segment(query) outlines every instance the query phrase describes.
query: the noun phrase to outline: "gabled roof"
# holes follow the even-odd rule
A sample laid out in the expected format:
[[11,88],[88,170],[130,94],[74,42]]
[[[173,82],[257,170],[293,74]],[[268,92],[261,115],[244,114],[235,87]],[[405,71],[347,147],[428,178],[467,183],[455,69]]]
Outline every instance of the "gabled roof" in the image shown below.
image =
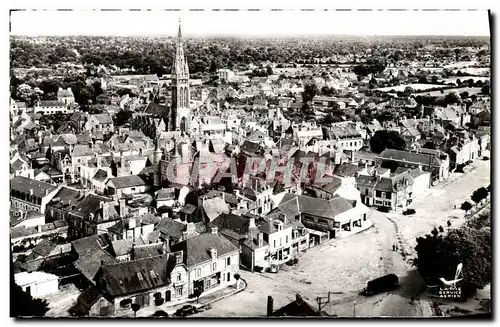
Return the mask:
[[117,189],[133,187],[138,186],[144,186],[148,184],[139,176],[137,175],[129,175],[131,176],[116,177],[109,180],[107,184],[112,183],[115,188]]
[[11,191],[15,190],[24,193],[29,194],[31,189],[33,191],[33,195],[39,198],[43,198],[48,194],[56,190],[57,187],[47,183],[35,180],[20,176],[17,176],[12,179],[10,183],[10,187]]
[[329,200],[322,199],[306,196],[286,193],[277,208],[284,213],[293,216],[300,213],[310,214],[310,215],[333,219],[340,214],[354,208],[357,202],[355,201],[348,200],[338,196],[334,196]]
[[173,251],[183,251],[184,261],[188,267],[191,267],[211,260],[210,249],[216,249],[218,258],[219,257],[229,253],[237,253],[240,249],[223,236],[206,233],[183,241],[176,244],[171,247]]
[[102,182],[106,180],[108,176],[107,172],[101,169],[99,169],[95,174],[92,179],[98,181]]
[[170,284],[170,274],[175,266],[175,257],[169,254],[159,256],[105,265],[101,266],[101,271],[99,275],[102,282],[102,291],[111,297],[115,297],[145,291]]
[[94,115],[90,115],[89,119],[91,117],[95,118],[98,122],[100,124],[112,124],[113,122],[111,116],[108,114],[92,114]]
[[386,149],[379,154],[379,158],[387,160],[408,161],[406,162],[417,163],[424,165],[432,164],[434,166],[440,166],[440,160],[433,155],[424,154],[420,153],[391,149]]

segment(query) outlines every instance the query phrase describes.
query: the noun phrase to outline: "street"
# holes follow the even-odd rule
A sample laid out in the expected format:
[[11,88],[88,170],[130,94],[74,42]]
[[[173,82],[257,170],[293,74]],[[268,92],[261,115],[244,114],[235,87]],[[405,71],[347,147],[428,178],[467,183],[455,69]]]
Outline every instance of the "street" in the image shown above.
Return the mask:
[[[266,316],[267,296],[273,296],[275,309],[282,307],[295,299],[295,294],[300,293],[305,300],[317,308],[316,297],[325,297],[331,292],[331,303],[322,308],[327,314],[347,317],[358,316],[431,316],[432,312],[428,301],[418,300],[414,304],[410,304],[410,298],[421,290],[423,283],[415,268],[409,262],[414,255],[416,237],[424,235],[440,225],[446,228],[448,219],[452,222],[451,228],[456,228],[465,222],[464,211],[459,209],[459,204],[470,198],[471,193],[476,189],[490,184],[490,161],[479,160],[474,163],[471,171],[466,174],[452,174],[448,180],[435,186],[423,197],[415,200],[410,207],[416,210],[416,215],[404,216],[399,212],[386,214],[372,209],[369,219],[375,224],[372,228],[344,239],[335,239],[307,251],[299,256],[299,263],[292,267],[286,266],[277,274],[263,274],[241,271],[241,277],[248,283],[247,290],[212,304],[210,309],[196,315],[196,317],[237,317]],[[393,292],[369,297],[358,296],[358,292],[365,287],[368,281],[392,272],[399,276],[401,288]],[[399,252],[392,251],[392,244],[399,244]],[[354,313],[354,300],[357,306]]]

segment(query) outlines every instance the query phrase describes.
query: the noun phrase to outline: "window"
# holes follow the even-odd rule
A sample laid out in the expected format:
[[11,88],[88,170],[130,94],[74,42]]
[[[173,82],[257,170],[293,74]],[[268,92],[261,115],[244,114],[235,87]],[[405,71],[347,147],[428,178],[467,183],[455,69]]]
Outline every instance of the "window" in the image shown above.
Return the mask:
[[182,288],[177,288],[176,291],[176,296],[178,297],[182,297],[183,293],[183,288],[181,287]]
[[229,266],[231,265],[231,258],[229,257],[228,256],[226,265]]
[[229,271],[227,274],[227,280],[228,282],[231,281],[231,276]]
[[276,240],[274,240],[273,243],[274,247],[276,247]]
[[144,280],[142,275],[139,271],[139,273],[137,273],[137,278],[138,276],[139,281],[143,281]]
[[181,273],[178,273],[177,276],[177,281],[182,281],[182,277]]
[[200,277],[201,275],[201,270],[199,267],[196,271],[196,277]]
[[365,190],[365,195],[368,195],[368,189]]
[[378,191],[377,189],[376,193],[376,197],[381,197],[381,191]]
[[217,264],[215,261],[212,265],[212,270],[215,271],[217,270]]
[[131,188],[131,191],[135,191],[135,188]]
[[286,236],[286,240],[285,243],[288,243],[288,236]]

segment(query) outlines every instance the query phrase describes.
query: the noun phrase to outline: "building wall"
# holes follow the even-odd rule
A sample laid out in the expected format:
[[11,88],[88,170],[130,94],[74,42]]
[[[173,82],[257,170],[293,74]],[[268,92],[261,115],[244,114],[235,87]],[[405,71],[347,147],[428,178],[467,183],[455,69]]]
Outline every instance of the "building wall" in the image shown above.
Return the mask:
[[424,192],[428,189],[429,189],[430,175],[429,173],[425,173],[415,178],[414,179],[414,183],[412,186],[412,197],[418,196]]
[[[216,287],[212,287],[204,292],[213,291],[227,287],[236,283],[234,275],[239,272],[239,262],[240,256],[239,251],[235,251],[222,256],[218,256],[215,260],[208,261],[189,268],[189,295],[193,293],[194,289],[194,283],[207,278],[215,274],[220,273],[220,283]],[[230,258],[230,265],[227,265],[227,259]],[[214,271],[213,267],[214,262],[216,266]],[[227,277],[228,272],[230,276],[228,281]]]
[[36,298],[39,297],[58,292],[58,279],[53,279],[55,280],[50,280],[32,283],[32,284],[20,286],[24,290],[22,291],[28,292],[28,287],[29,289],[29,293],[32,297]]

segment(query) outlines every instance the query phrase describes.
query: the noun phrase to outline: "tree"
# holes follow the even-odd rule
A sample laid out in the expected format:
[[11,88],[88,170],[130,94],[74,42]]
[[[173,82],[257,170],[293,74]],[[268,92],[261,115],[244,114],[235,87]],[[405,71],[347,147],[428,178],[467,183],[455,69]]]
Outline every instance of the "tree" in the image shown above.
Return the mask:
[[125,110],[121,110],[116,114],[115,121],[115,125],[118,126],[122,126],[126,124],[127,123],[129,123],[133,113],[131,111]]
[[399,133],[395,131],[379,130],[374,134],[370,140],[370,145],[371,151],[375,153],[379,153],[386,149],[386,148],[400,150],[404,150],[406,146],[405,140],[401,137]]
[[134,316],[135,318],[137,313],[140,309],[140,305],[136,303],[132,303],[131,308],[132,309],[134,313]]
[[267,76],[268,75],[273,75],[273,73],[274,73],[272,68],[271,66],[267,66],[266,69]]
[[490,89],[489,85],[485,85],[487,86],[483,86],[481,89],[481,94],[486,95],[490,95]]
[[49,312],[48,304],[46,300],[39,299],[35,299],[29,294],[23,291],[19,286],[12,282],[11,285],[11,297],[10,301],[11,311],[11,317],[40,317],[45,315],[48,310]]
[[487,189],[488,188],[482,187],[477,190],[478,196],[480,198],[480,202],[481,201],[487,198],[487,197],[489,193]]
[[447,223],[448,228],[450,228],[452,224],[450,220],[448,220]]
[[465,211],[466,214],[469,210],[473,209],[472,208],[472,204],[470,202],[466,201],[463,204],[462,202],[461,209]]
[[304,86],[304,90],[302,93],[302,98],[304,103],[306,104],[313,100],[313,99],[319,92],[318,88],[315,83],[308,83]]
[[456,93],[452,92],[451,92],[447,94],[444,99],[445,104],[451,104],[460,103],[460,98]]
[[469,93],[465,91],[465,92],[460,93],[460,96],[462,100],[463,100],[469,97]]
[[456,268],[459,263],[463,264],[462,274],[463,279],[461,282],[463,296],[467,298],[474,294],[476,290],[482,288],[492,281],[491,257],[491,230],[488,228],[476,229],[465,227],[458,229],[450,230],[446,237],[442,234],[426,235],[426,237],[421,237],[417,238],[417,245],[415,249],[417,253],[417,257],[414,262],[418,269],[419,273],[429,286],[439,284],[439,278],[452,279],[454,276]]
[[475,190],[471,196],[472,201],[474,201],[476,205],[476,209],[477,207],[477,205],[481,202],[483,198],[482,197],[483,194],[479,190]]
[[444,228],[440,225],[438,229],[440,233],[444,233]]

